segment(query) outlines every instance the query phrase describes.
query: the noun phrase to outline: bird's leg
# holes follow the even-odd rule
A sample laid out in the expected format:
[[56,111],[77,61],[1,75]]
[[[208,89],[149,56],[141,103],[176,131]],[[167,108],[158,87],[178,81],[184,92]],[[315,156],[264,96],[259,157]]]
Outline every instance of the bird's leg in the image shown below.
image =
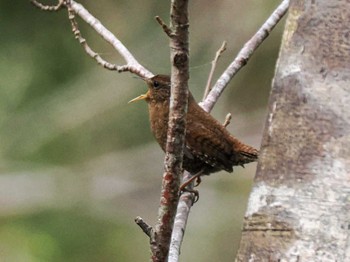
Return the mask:
[[203,173],[202,169],[201,171],[200,171],[194,175],[189,179],[183,183],[180,187],[180,191],[184,191],[185,188],[191,183],[195,180],[196,180],[196,184],[195,187],[199,185],[201,183],[201,179],[200,177]]
[[180,189],[179,194],[180,192],[180,195],[185,192],[187,192],[194,195],[194,199],[192,203],[192,205],[198,201],[199,199],[199,194],[198,190],[187,188],[182,188],[184,189]]
[[194,199],[193,203],[196,203],[199,199],[199,195],[198,190],[195,190],[191,188],[187,188],[187,186],[191,184],[195,179],[196,181],[196,185],[193,186],[197,186],[201,183],[201,179],[200,177],[203,173],[202,169],[201,171],[197,173],[189,179],[183,183],[180,187],[179,191],[180,193],[184,192],[188,192],[194,194],[195,199]]

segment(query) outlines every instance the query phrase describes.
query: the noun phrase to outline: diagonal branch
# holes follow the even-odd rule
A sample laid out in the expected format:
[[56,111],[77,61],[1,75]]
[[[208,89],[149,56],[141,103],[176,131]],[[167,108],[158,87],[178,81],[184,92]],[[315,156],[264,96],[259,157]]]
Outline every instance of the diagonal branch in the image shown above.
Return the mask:
[[170,38],[174,36],[174,32],[170,29],[162,19],[161,17],[157,16],[155,18],[157,22],[158,22],[160,26],[162,26],[163,31],[169,36],[167,37],[171,37]]
[[105,27],[103,25],[100,21],[88,12],[82,5],[78,3],[73,0],[70,0],[71,7],[75,14],[79,16],[97,32],[107,43],[111,44],[116,51],[123,57],[127,64],[124,67],[124,72],[126,67],[132,69],[132,72],[142,77],[152,77],[153,75],[152,73],[142,66],[116,36]]
[[[58,4],[54,6],[46,5],[42,4],[36,0],[30,0],[32,4],[42,10],[47,11],[57,11],[64,6],[68,9],[69,13],[69,19],[71,22],[73,32],[75,36],[83,47],[86,53],[97,61],[97,63],[108,69],[112,70],[116,70],[120,72],[128,71],[137,75],[143,78],[148,78],[153,76],[153,74],[139,63],[131,53],[116,36],[105,27],[101,22],[85,9],[85,7],[79,3],[73,0],[58,0]],[[84,21],[88,24],[108,43],[122,56],[126,63],[126,64],[119,66],[108,62],[103,59],[99,56],[97,52],[93,51],[82,36],[78,28],[78,25],[75,19],[75,15],[77,15]]]
[[79,30],[77,21],[75,19],[75,15],[73,10],[72,9],[70,4],[67,4],[68,14],[69,19],[71,23],[72,31],[75,37],[79,42],[82,46],[85,52],[91,57],[96,60],[97,63],[107,69],[112,70],[116,70],[120,72],[120,67],[115,64],[112,64],[103,59],[99,54],[92,50],[92,49],[88,44],[85,38],[82,37],[80,30]]
[[277,7],[271,15],[255,34],[244,46],[238,54],[237,56],[220,77],[205,100],[200,103],[204,110],[210,112],[214,106],[220,96],[228,84],[235,75],[248,61],[254,52],[259,46],[262,43],[288,10],[289,0],[283,0],[281,4]]
[[153,237],[151,235],[152,231],[152,227],[145,222],[142,218],[138,216],[138,217],[135,218],[135,222],[149,238]]
[[[169,251],[168,262],[179,262],[180,251],[182,243],[184,237],[190,210],[194,202],[195,198],[194,194],[187,192],[183,192],[180,197],[177,209],[172,235],[170,247]],[[183,177],[183,181],[187,181],[193,176],[189,172],[185,171]],[[193,181],[188,187],[189,189],[193,189]]]

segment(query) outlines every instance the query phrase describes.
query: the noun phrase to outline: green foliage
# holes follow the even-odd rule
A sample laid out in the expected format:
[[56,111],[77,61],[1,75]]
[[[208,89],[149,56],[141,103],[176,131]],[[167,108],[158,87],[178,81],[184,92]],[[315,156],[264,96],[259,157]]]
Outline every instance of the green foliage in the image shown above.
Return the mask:
[[41,211],[32,215],[2,219],[0,231],[0,244],[2,247],[2,258],[5,261],[17,261],[36,262],[43,261],[48,262],[75,261],[141,261],[143,257],[147,256],[147,243],[138,247],[138,252],[133,252],[129,245],[140,245],[140,241],[133,239],[131,232],[133,232],[129,225],[112,222],[92,217],[87,210],[78,209],[56,211],[52,210]]

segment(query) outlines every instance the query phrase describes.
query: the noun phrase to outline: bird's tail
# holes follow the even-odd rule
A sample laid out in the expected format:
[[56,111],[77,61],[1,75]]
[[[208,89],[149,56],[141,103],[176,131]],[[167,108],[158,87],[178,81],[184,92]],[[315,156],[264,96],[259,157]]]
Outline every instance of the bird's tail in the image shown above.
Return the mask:
[[248,163],[257,161],[258,160],[259,152],[258,150],[250,146],[243,144],[241,144],[237,153],[238,153],[237,159],[236,159],[238,163],[236,164],[244,166],[243,165]]

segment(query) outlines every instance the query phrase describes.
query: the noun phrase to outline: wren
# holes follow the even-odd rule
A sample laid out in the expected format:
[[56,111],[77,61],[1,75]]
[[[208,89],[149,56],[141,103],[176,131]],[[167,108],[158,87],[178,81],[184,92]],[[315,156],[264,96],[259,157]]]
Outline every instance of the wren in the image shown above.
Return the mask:
[[[223,170],[229,172],[233,172],[233,166],[240,166],[258,160],[258,151],[254,148],[241,142],[229,133],[226,128],[198,105],[189,91],[188,102],[188,109],[186,119],[186,129],[183,162],[183,168],[192,174],[205,175]],[[157,75],[151,78],[145,79],[148,85],[148,92],[130,101],[131,102],[140,100],[144,100],[148,103],[149,115],[152,133],[164,152],[166,147],[168,126],[170,95],[170,86],[171,84],[169,75]]]

